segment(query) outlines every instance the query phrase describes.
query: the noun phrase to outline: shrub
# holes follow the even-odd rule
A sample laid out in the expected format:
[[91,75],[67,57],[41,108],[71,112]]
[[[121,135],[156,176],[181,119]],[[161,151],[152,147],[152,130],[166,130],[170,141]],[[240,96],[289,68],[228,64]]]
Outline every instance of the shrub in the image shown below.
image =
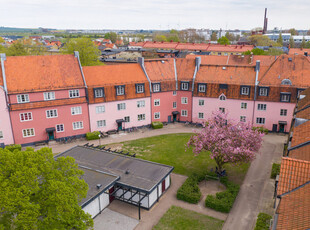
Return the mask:
[[252,130],[256,130],[260,132],[261,133],[268,134],[269,130],[263,127],[254,127],[253,125]]
[[272,218],[272,216],[265,213],[259,213],[258,216],[255,228],[253,229],[256,230],[269,230],[270,222],[270,221]]
[[270,178],[275,179],[276,179],[276,176],[279,175],[280,171],[280,166],[282,165],[275,163],[273,163],[272,168],[271,174]]
[[153,121],[151,125],[153,129],[158,129],[163,128],[163,123],[158,121],[154,122]]
[[19,144],[10,144],[12,145],[8,145],[4,148],[12,152],[14,152],[14,150],[22,151],[21,150],[21,145]]
[[99,136],[100,132],[98,131],[93,131],[95,132],[90,132],[86,133],[86,139],[88,140],[92,140],[99,139]]
[[227,190],[222,192],[218,192],[215,196],[211,195],[208,195],[205,201],[205,206],[220,212],[228,213],[232,207],[235,200],[238,194],[240,187],[240,186],[229,181],[227,177],[222,177],[220,180],[222,184],[226,185]]

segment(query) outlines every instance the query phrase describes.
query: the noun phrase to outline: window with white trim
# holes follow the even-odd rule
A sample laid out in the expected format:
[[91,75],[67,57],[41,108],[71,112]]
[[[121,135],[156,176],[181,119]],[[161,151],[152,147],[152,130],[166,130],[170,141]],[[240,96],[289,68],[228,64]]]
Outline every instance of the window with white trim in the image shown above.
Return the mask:
[[105,106],[104,105],[102,106],[97,106],[95,107],[96,113],[97,114],[104,113],[105,111]]
[[144,93],[144,84],[136,84],[136,93]]
[[200,119],[204,119],[204,113],[198,113],[198,118]]
[[218,109],[223,113],[225,113],[225,108],[221,107]]
[[125,93],[125,86],[116,86],[116,95],[124,95]]
[[241,95],[249,95],[250,89],[250,87],[243,86],[242,88],[241,86]]
[[181,104],[188,104],[188,98],[186,97],[182,97],[181,100]]
[[75,98],[80,97],[79,90],[77,89],[73,90],[69,90],[69,98]]
[[137,106],[138,108],[145,107],[145,100],[139,100],[141,101],[137,101]]
[[173,91],[173,96],[176,96],[177,95],[177,91]]
[[71,114],[74,115],[82,114],[82,110],[81,106],[77,106],[79,107],[71,107]]
[[160,92],[160,83],[154,83],[153,86],[153,92]]
[[127,117],[124,117],[125,122],[129,123],[130,121],[130,116],[125,116]]
[[81,121],[77,121],[79,122],[74,122],[72,123],[73,127],[73,130],[83,129],[83,122]]
[[280,112],[280,116],[287,116],[287,109],[281,109]]
[[126,108],[126,104],[124,103],[120,103],[118,104],[117,105],[117,110],[125,110]]
[[247,103],[243,102],[241,102],[241,109],[247,109]]
[[198,92],[204,93],[205,91],[206,93],[206,84],[198,84]]
[[257,110],[263,111],[267,111],[266,110],[267,105],[265,104],[258,104]]
[[45,92],[43,93],[44,97],[44,100],[55,100],[55,92]]
[[18,114],[20,115],[20,121],[24,122],[22,121],[28,121],[33,120],[32,115],[32,113],[30,112],[25,112],[27,113],[22,113]]
[[186,110],[181,110],[181,116],[183,117],[187,117],[188,115],[188,111]]
[[155,99],[154,102],[154,106],[160,106],[160,99]]
[[226,100],[226,96],[223,94],[222,93],[219,97],[219,100],[223,101]]
[[246,122],[246,116],[240,116],[240,122]]
[[281,93],[280,101],[283,102],[290,102],[291,94],[289,93]]
[[97,128],[105,127],[106,125],[106,120],[98,120],[97,123]]
[[57,109],[52,109],[54,110],[46,110],[46,116],[47,118],[51,118],[58,117]]
[[3,133],[3,131],[0,131],[0,139],[3,139],[4,138]]
[[145,114],[138,114],[137,118],[138,116],[138,121],[146,120],[145,119]]
[[256,120],[256,124],[265,124],[265,118],[257,117]]
[[263,87],[259,88],[259,96],[268,96],[268,88],[264,88]]
[[56,132],[64,132],[64,124],[57,124],[56,127]]
[[31,128],[27,129],[23,129],[22,131],[23,137],[30,137],[35,136],[35,133],[34,128]]
[[29,94],[20,94],[18,95],[17,96],[17,102],[20,103],[25,103],[29,102]]
[[199,106],[204,106],[204,100],[200,99],[199,100]]
[[160,112],[155,112],[154,115],[154,119],[160,119]]
[[181,90],[188,90],[189,88],[189,83],[187,82],[181,82]]
[[104,93],[104,88],[95,88],[94,90],[94,94],[95,98],[100,98],[105,96]]
[[173,109],[177,108],[177,102],[173,102]]

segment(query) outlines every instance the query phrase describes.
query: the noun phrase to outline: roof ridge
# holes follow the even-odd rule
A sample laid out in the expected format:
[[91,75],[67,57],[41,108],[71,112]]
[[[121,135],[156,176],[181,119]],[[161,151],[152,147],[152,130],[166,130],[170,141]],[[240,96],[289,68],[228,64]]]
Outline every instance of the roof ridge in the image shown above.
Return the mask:
[[294,158],[288,157],[282,157],[282,160],[285,160],[298,162],[303,163],[310,164],[310,161],[302,160]]

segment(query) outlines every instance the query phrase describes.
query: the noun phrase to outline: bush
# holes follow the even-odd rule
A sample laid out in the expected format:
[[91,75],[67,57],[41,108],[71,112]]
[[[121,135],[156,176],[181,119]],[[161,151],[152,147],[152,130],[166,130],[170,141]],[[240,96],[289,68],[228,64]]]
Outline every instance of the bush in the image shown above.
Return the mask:
[[86,139],[88,140],[92,140],[99,139],[99,136],[100,132],[98,131],[93,131],[95,132],[90,132],[86,133]]
[[268,134],[269,130],[263,127],[254,127],[253,125],[252,130],[256,130],[260,132],[261,133]]
[[270,178],[275,179],[276,179],[276,176],[279,175],[280,171],[280,166],[282,165],[275,163],[273,163],[272,168],[271,174]]
[[254,229],[255,230],[269,230],[270,222],[270,221],[272,218],[272,216],[265,213],[259,213],[257,220],[256,225]]
[[14,152],[14,150],[22,151],[21,150],[21,145],[17,144],[10,144],[12,145],[8,145],[4,148],[12,152]]
[[154,122],[152,122],[151,125],[153,129],[158,129],[163,128],[163,123],[158,121]]
[[240,186],[229,181],[227,177],[222,177],[220,180],[222,184],[226,185],[227,190],[222,192],[218,192],[215,196],[211,195],[208,195],[205,201],[205,206],[220,212],[228,213],[232,207],[235,200],[238,194],[240,187]]

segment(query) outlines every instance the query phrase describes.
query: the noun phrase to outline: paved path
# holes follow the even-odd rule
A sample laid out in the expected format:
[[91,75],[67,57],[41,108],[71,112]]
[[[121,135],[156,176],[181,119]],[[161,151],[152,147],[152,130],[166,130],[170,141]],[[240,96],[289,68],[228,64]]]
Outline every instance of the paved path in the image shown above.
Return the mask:
[[[231,211],[223,227],[223,230],[248,230],[253,229],[256,219],[258,212],[259,205],[261,200],[266,198],[262,196],[266,194],[266,187],[270,186],[270,174],[273,161],[277,161],[282,154],[283,149],[283,145],[286,140],[287,136],[280,136],[276,134],[268,134],[264,139],[263,145],[260,151],[261,153],[257,157],[252,163],[248,171],[237,198]],[[270,198],[272,201],[272,196]]]

